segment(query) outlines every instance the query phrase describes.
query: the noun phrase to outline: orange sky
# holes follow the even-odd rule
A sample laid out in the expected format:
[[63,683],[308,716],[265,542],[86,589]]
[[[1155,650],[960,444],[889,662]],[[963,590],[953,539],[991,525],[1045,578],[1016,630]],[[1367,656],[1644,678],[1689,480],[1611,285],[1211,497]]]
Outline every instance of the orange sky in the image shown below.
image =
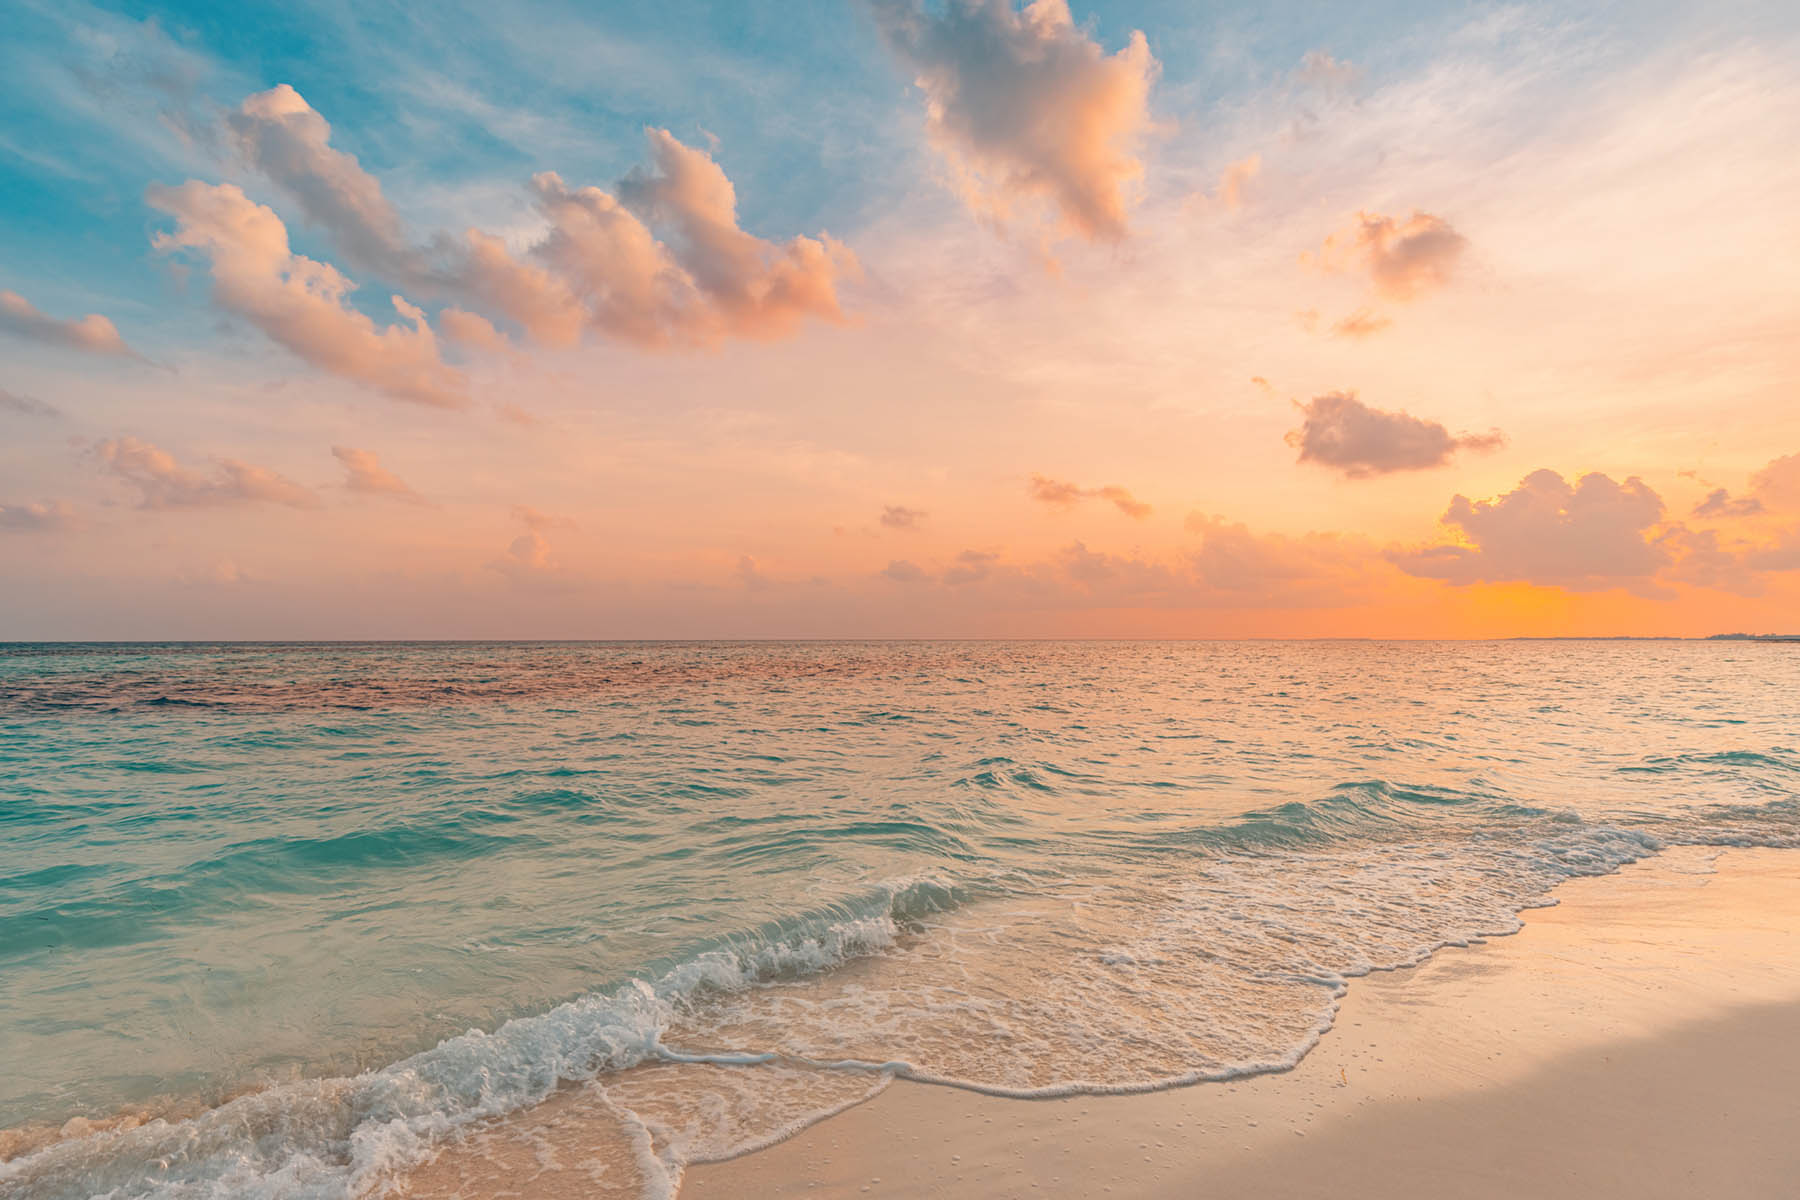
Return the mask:
[[[112,93],[140,88],[145,105],[78,103],[95,69],[55,78],[4,116],[8,243],[30,248],[0,274],[0,637],[1447,636],[1683,634],[1800,628],[1800,119],[1795,30],[1726,17],[1622,25],[1549,7],[1470,10],[1374,43],[1334,26],[1297,51],[1151,5],[1071,13],[1057,2],[877,0],[841,13],[836,46],[867,69],[808,73],[809,44],[662,52],[660,81],[625,96],[584,75],[558,103],[504,108],[502,75],[368,74],[365,99],[330,104],[351,64],[275,73],[185,27],[178,12],[138,23],[97,8],[35,13],[42,37],[111,49]],[[100,164],[22,149],[54,119],[130,146]],[[446,168],[440,110],[454,81],[468,159]],[[736,86],[751,129],[706,98]]]

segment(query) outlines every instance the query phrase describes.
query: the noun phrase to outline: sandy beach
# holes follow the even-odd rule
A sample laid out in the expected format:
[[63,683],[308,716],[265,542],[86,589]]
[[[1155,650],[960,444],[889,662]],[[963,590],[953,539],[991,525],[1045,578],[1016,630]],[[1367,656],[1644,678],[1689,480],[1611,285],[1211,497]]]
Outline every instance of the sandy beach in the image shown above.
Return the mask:
[[1528,913],[1522,934],[1440,954],[1420,968],[1376,975],[1352,983],[1332,1033],[1291,1073],[1141,1096],[1026,1102],[898,1082],[879,1097],[761,1153],[689,1170],[681,1190],[685,1198],[862,1195],[988,1197],[1039,1195],[1337,1197],[1460,1196],[1792,1197],[1800,1172],[1800,978],[1800,871],[1788,852],[1686,849],[1559,890],[1559,906]]
[[[1800,959],[1800,873],[1789,851],[1679,848],[1614,874],[1565,884],[1554,907],[1529,911],[1523,933],[1441,952],[1421,967],[1371,975],[1352,982],[1333,1029],[1294,1071],[1135,1096],[1019,1101],[905,1081],[776,1145],[729,1161],[691,1166],[678,1184],[683,1198],[819,1196],[1344,1196],[1791,1197],[1800,1174]],[[621,1185],[623,1163],[593,1136],[606,1104],[595,1089],[574,1088],[443,1153],[410,1181],[414,1196],[558,1197]]]

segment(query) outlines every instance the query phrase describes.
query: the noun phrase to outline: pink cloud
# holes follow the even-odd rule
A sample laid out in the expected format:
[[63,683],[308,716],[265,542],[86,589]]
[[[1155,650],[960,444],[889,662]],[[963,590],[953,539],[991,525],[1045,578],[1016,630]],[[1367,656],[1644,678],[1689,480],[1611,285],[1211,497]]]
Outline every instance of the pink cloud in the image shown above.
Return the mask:
[[347,305],[347,296],[356,286],[332,266],[291,252],[285,225],[271,209],[254,203],[237,187],[190,181],[178,187],[153,186],[146,195],[150,205],[177,218],[177,232],[156,234],[152,243],[161,251],[194,250],[208,257],[212,268],[216,304],[243,317],[308,363],[403,400],[441,407],[460,407],[468,401],[463,373],[441,362],[435,338],[421,311],[397,295],[390,298],[397,312],[409,323],[379,327],[366,315]]
[[1393,300],[1405,300],[1448,283],[1466,249],[1468,240],[1437,215],[1416,211],[1404,220],[1360,211],[1347,227],[1327,237],[1314,261],[1327,271],[1366,273],[1379,294]]
[[927,515],[924,511],[897,505],[884,506],[884,510],[879,520],[882,525],[889,528],[907,530],[916,529]]
[[572,347],[588,328],[643,345],[704,344],[726,335],[759,338],[783,337],[807,317],[842,320],[836,289],[860,269],[850,249],[826,235],[772,243],[738,227],[734,185],[708,153],[683,144],[664,129],[646,130],[652,165],[634,170],[611,193],[595,187],[571,188],[552,171],[535,176],[530,186],[549,230],[528,250],[516,251],[491,233],[469,228],[460,239],[439,235],[420,243],[411,238],[374,177],[353,156],[331,146],[331,125],[292,88],[285,84],[247,98],[227,120],[243,156],[298,204],[307,220],[327,231],[351,262],[423,293],[456,301],[444,332],[469,346],[494,349],[500,331],[475,324],[477,313],[511,322],[541,345]]
[[1650,534],[1663,519],[1663,500],[1636,476],[1619,483],[1600,473],[1587,474],[1571,485],[1556,471],[1539,470],[1526,477],[1516,489],[1492,500],[1473,501],[1458,494],[1441,519],[1465,540],[1390,553],[1390,559],[1406,573],[1462,585],[1484,582],[1527,582],[1585,592],[1620,587],[1641,592],[1651,591],[1653,576],[1672,561],[1671,549]]
[[245,98],[238,110],[228,115],[226,123],[246,161],[297,202],[308,221],[329,232],[353,263],[407,280],[421,269],[417,254],[408,245],[405,228],[374,177],[364,171],[356,157],[330,146],[331,125],[289,84],[283,84]]
[[1245,158],[1230,164],[1223,171],[1215,193],[1218,200],[1226,207],[1233,210],[1241,208],[1245,202],[1248,187],[1261,171],[1262,162],[1260,154],[1253,153]]
[[1142,32],[1133,31],[1125,47],[1110,56],[1073,19],[1066,0],[1030,0],[1019,10],[1011,0],[949,0],[935,13],[918,0],[871,0],[886,43],[913,69],[926,101],[928,137],[954,170],[960,195],[974,212],[1004,223],[1021,204],[1048,206],[1061,229],[1091,239],[1117,240],[1127,232],[1128,192],[1144,173],[1136,150],[1149,129],[1148,95],[1160,68]]
[[52,317],[39,310],[23,296],[10,290],[0,290],[0,331],[30,340],[96,354],[135,357],[135,352],[126,344],[111,321],[101,314],[91,313],[77,319],[61,319]]
[[419,498],[414,489],[382,466],[374,452],[334,444],[330,451],[346,470],[345,488],[363,494],[388,495],[414,500]]
[[1392,319],[1363,307],[1334,323],[1331,329],[1332,336],[1360,339],[1372,336],[1392,326]]
[[1347,478],[1362,479],[1399,471],[1426,469],[1445,465],[1460,450],[1489,451],[1505,443],[1500,432],[1452,435],[1442,424],[1406,413],[1378,410],[1363,403],[1354,391],[1327,393],[1298,406],[1304,418],[1301,427],[1286,434],[1288,444],[1300,450],[1299,461],[1316,463],[1341,470]]
[[1037,474],[1030,476],[1028,492],[1033,499],[1056,507],[1067,508],[1083,500],[1094,498],[1108,501],[1128,516],[1140,519],[1150,515],[1151,505],[1137,500],[1127,489],[1114,485],[1098,487],[1085,487]]
[[15,504],[0,504],[0,532],[20,532],[25,533],[58,532],[73,528],[78,524],[75,514],[65,503],[53,500],[41,502],[27,502]]
[[486,317],[455,307],[446,307],[437,314],[438,327],[446,337],[464,347],[495,353],[506,351],[512,347],[509,341]]
[[102,441],[94,451],[109,472],[134,486],[140,494],[140,507],[155,510],[218,506],[262,502],[301,508],[319,507],[319,499],[311,490],[271,470],[227,458],[215,459],[208,473],[184,467],[168,451],[130,436]]

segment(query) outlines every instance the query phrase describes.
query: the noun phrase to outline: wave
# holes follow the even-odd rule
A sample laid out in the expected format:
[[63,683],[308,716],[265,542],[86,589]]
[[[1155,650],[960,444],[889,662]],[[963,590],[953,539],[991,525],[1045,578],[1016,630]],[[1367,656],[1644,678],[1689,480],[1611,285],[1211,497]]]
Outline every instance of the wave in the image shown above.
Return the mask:
[[713,995],[739,992],[753,985],[822,971],[890,948],[905,924],[958,903],[957,889],[930,879],[897,880],[858,900],[833,905],[750,933],[726,938],[649,979],[632,979],[611,990],[581,997],[540,1014],[509,1020],[490,1033],[475,1029],[390,1066],[354,1077],[293,1082],[243,1096],[185,1121],[156,1120],[64,1140],[0,1164],[0,1190],[50,1200],[106,1194],[168,1200],[214,1197],[327,1198],[384,1191],[400,1171],[427,1158],[433,1146],[470,1125],[542,1102],[560,1085],[626,1069],[647,1060],[697,1061],[663,1046],[662,1037],[679,1013]]

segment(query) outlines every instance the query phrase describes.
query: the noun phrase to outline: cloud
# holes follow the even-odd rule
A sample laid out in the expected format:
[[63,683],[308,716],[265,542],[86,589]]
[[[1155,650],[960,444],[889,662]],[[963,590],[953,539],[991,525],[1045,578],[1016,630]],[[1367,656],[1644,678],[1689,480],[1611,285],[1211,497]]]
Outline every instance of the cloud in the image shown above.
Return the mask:
[[1329,606],[1346,602],[1349,593],[1358,589],[1373,557],[1367,544],[1335,534],[1310,533],[1298,536],[1256,533],[1244,524],[1195,513],[1186,518],[1185,531],[1202,539],[1200,547],[1188,557],[1196,581],[1219,603],[1236,596],[1247,603],[1279,603],[1286,606]]
[[395,398],[440,407],[460,407],[468,401],[463,373],[441,362],[435,338],[421,311],[396,294],[390,301],[407,323],[380,327],[346,302],[355,285],[330,265],[291,252],[285,225],[273,211],[248,199],[239,187],[190,181],[178,187],[151,186],[147,194],[148,204],[177,218],[177,232],[156,234],[152,244],[163,251],[195,250],[208,257],[213,271],[215,303],[243,317],[302,359],[325,370],[365,384]]
[[1528,582],[1584,592],[1622,587],[1643,593],[1651,590],[1651,578],[1672,559],[1669,548],[1647,534],[1662,520],[1664,505],[1659,496],[1635,476],[1620,484],[1602,473],[1587,474],[1571,485],[1556,471],[1539,470],[1526,477],[1518,488],[1494,500],[1474,501],[1457,494],[1441,520],[1458,530],[1464,541],[1389,553],[1390,560],[1409,574],[1465,585],[1481,582]]
[[924,569],[909,560],[892,560],[880,574],[889,580],[900,583],[909,584],[925,582],[929,578]]
[[16,504],[0,504],[0,532],[55,532],[73,528],[77,523],[74,512],[59,500]]
[[1800,452],[1775,459],[1751,477],[1752,492],[1766,507],[1782,510],[1800,510]]
[[501,557],[486,564],[488,568],[505,576],[516,585],[539,590],[567,591],[580,585],[580,577],[562,565],[545,533],[549,528],[573,526],[573,521],[523,505],[515,505],[511,516],[526,527],[524,532],[512,540]]
[[1467,239],[1437,215],[1416,211],[1404,220],[1359,211],[1347,227],[1327,237],[1313,261],[1329,272],[1365,272],[1380,295],[1392,300],[1402,301],[1448,283],[1468,244]]
[[141,508],[155,510],[218,506],[263,502],[299,508],[319,507],[319,499],[311,490],[268,469],[225,458],[214,459],[210,473],[181,466],[166,450],[129,436],[100,442],[94,451],[109,472],[139,489]]
[[773,581],[761,571],[755,559],[747,554],[739,557],[735,570],[738,583],[748,591],[762,591],[772,586]]
[[1446,465],[1458,450],[1489,451],[1505,443],[1501,433],[1451,435],[1442,424],[1405,413],[1373,409],[1359,400],[1354,390],[1324,394],[1298,406],[1303,416],[1303,426],[1286,434],[1288,444],[1300,450],[1298,462],[1314,462],[1341,470],[1347,478],[1362,479],[1398,471],[1426,469]]
[[331,126],[289,85],[285,83],[246,98],[238,109],[227,116],[227,126],[247,162],[298,203],[308,221],[331,234],[339,248],[355,263],[397,279],[409,279],[420,269],[417,254],[410,249],[402,222],[385,197],[378,181],[364,170],[354,156],[330,146]]
[[331,452],[346,469],[345,487],[350,491],[365,494],[390,495],[415,500],[419,498],[416,492],[407,484],[382,466],[374,453],[341,445],[332,445]]
[[882,525],[890,528],[907,530],[916,529],[928,514],[923,511],[897,505],[884,506],[884,510],[879,520]]
[[521,326],[532,339],[541,344],[560,347],[574,346],[579,340],[587,317],[571,285],[541,266],[515,258],[499,238],[471,229],[465,233],[465,256],[458,270],[459,289],[467,299],[497,312]]
[[964,550],[957,555],[952,566],[945,570],[942,576],[942,583],[954,586],[978,582],[989,577],[1000,557],[997,553],[988,551]]
[[78,319],[58,319],[43,313],[22,295],[9,290],[0,290],[0,331],[30,340],[96,354],[140,358],[124,341],[111,320],[92,312]]
[[[1774,459],[1751,476],[1748,494],[1734,497],[1726,487],[1715,488],[1694,507],[1691,516],[1704,519],[1729,519],[1800,510],[1800,453]],[[1682,472],[1683,476],[1699,479],[1694,472]]]
[[61,411],[54,406],[30,396],[11,392],[0,388],[0,412],[9,412],[27,416],[52,418],[61,416]]
[[509,340],[490,321],[478,314],[454,307],[447,307],[439,311],[437,318],[439,328],[446,337],[459,344],[474,349],[492,352],[502,352],[511,348]]
[[1755,496],[1732,498],[1727,488],[1718,488],[1707,495],[1692,511],[1693,516],[1699,518],[1715,518],[1748,516],[1764,512],[1763,502]]
[[531,530],[538,531],[555,528],[571,528],[575,526],[574,519],[561,515],[548,513],[530,506],[521,504],[513,507],[512,516]]
[[737,224],[735,187],[707,152],[684,145],[665,129],[647,130],[653,166],[636,168],[619,183],[619,198],[644,221],[669,228],[673,237],[675,260],[688,272],[729,331],[754,338],[783,335],[804,316],[840,319],[835,287],[839,276],[856,268],[853,254],[834,239],[798,236],[779,246],[744,231]]
[[758,338],[784,337],[807,317],[842,321],[837,287],[860,270],[853,252],[825,234],[772,243],[738,226],[735,186],[707,152],[684,145],[665,129],[646,129],[651,163],[632,170],[610,193],[598,187],[571,187],[552,171],[535,175],[529,187],[548,230],[522,252],[492,233],[470,228],[458,238],[439,233],[421,244],[410,237],[376,180],[353,156],[330,146],[331,125],[286,84],[248,97],[227,122],[244,157],[300,205],[307,219],[327,231],[350,262],[426,295],[451,298],[456,304],[441,316],[446,335],[476,348],[496,349],[501,336],[489,317],[518,325],[534,342],[559,348],[576,345],[586,328],[646,346],[710,343],[725,335]]
[[1741,547],[1728,547],[1722,544],[1715,530],[1691,530],[1677,524],[1666,531],[1657,539],[1658,544],[1671,552],[1675,562],[1661,573],[1664,579],[1749,596],[1761,595],[1766,587],[1756,559],[1760,552]]
[[1333,336],[1360,339],[1379,333],[1392,325],[1392,319],[1363,307],[1334,323],[1331,330]]
[[1215,193],[1218,200],[1228,208],[1235,210],[1244,206],[1247,186],[1260,174],[1262,162],[1260,154],[1254,153],[1243,159],[1229,164],[1223,171]]
[[1342,90],[1355,83],[1360,76],[1360,69],[1351,63],[1334,58],[1331,54],[1320,50],[1312,50],[1305,55],[1296,73],[1296,79],[1302,83],[1330,90]]
[[551,566],[548,541],[541,533],[533,528],[517,538],[509,545],[507,552],[508,560],[517,567],[535,570],[545,569]]
[[1038,474],[1032,474],[1027,489],[1033,499],[1056,507],[1067,508],[1085,499],[1096,498],[1111,502],[1122,512],[1131,517],[1140,519],[1149,515],[1152,506],[1135,499],[1125,488],[1114,485],[1092,488],[1084,488],[1069,482],[1057,480]]
[[1066,0],[1031,0],[1016,11],[1011,0],[951,0],[933,13],[919,0],[870,0],[879,27],[890,48],[912,68],[927,104],[927,136],[953,168],[963,200],[978,214],[1004,223],[1021,204],[1053,209],[1061,229],[1091,239],[1117,240],[1127,232],[1128,189],[1143,175],[1137,149],[1149,127],[1148,94],[1160,68],[1141,32],[1133,31],[1125,47],[1110,56],[1072,18]]

